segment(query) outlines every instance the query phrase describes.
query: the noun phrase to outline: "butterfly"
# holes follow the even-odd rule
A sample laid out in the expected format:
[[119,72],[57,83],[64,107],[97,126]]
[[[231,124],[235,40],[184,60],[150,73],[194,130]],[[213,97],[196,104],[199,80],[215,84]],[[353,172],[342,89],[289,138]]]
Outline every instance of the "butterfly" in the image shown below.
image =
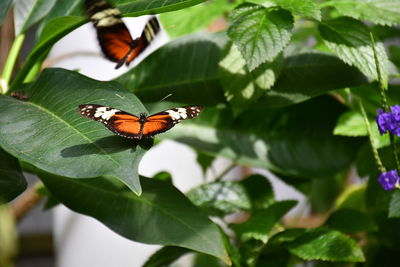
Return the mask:
[[81,115],[90,119],[100,122],[115,134],[128,138],[136,139],[149,138],[157,134],[167,131],[175,125],[183,120],[196,118],[199,115],[203,108],[202,106],[187,106],[170,109],[149,116],[145,113],[141,113],[137,116],[115,108],[93,104],[86,104],[82,105],[79,105],[79,111]]
[[121,14],[119,10],[103,0],[85,0],[86,11],[97,31],[97,37],[103,53],[105,57],[114,62],[117,62],[116,69],[120,68],[124,63],[128,66],[151,42],[160,29],[159,23],[156,17],[150,18],[146,24],[140,37],[135,39],[132,38],[128,29],[121,19]]

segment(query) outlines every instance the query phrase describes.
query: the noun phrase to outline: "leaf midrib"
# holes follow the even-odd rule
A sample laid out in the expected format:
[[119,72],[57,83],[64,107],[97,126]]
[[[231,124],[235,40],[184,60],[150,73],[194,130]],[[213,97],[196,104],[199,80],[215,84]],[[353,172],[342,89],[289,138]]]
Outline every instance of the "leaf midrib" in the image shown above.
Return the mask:
[[94,142],[89,138],[83,134],[70,124],[66,121],[64,120],[60,117],[55,114],[44,108],[39,105],[32,102],[30,102],[28,103],[42,111],[46,112],[46,113],[55,118],[66,125],[67,127],[71,129],[84,139],[88,141],[88,142],[96,147],[100,152],[106,156],[119,167],[121,167],[121,165],[109,154],[101,147]]

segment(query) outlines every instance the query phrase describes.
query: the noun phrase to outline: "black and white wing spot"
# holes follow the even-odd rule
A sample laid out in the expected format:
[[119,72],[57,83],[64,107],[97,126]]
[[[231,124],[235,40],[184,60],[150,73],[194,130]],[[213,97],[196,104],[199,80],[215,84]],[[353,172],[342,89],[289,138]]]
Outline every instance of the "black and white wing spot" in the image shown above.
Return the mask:
[[117,113],[121,111],[120,110],[109,107],[91,104],[87,104],[85,105],[81,105],[79,106],[80,114],[85,117],[101,122],[107,125],[109,120]]
[[172,120],[173,124],[176,124],[183,120],[187,119],[191,119],[197,117],[200,113],[203,108],[202,106],[188,106],[184,107],[176,108],[168,110],[164,111],[167,113],[168,113]]

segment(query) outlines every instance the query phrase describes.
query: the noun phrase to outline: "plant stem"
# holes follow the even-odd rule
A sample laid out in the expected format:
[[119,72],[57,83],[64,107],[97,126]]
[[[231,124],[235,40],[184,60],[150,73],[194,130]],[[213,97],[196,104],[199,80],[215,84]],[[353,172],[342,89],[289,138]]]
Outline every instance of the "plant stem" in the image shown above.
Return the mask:
[[386,172],[386,168],[383,165],[381,160],[376,146],[372,135],[372,131],[368,118],[361,99],[358,99],[360,109],[364,119],[367,129],[370,143],[375,161],[380,172],[382,173]]
[[7,93],[9,86],[8,86],[11,79],[12,74],[14,67],[16,61],[23,43],[25,38],[25,34],[23,33],[19,35],[18,35],[14,41],[9,53],[3,72],[1,79],[1,84],[0,84],[2,94]]
[[44,197],[37,193],[37,188],[43,184],[40,181],[27,189],[15,202],[12,206],[12,210],[16,221],[20,221],[20,219],[35,207],[39,204],[40,200]]
[[221,180],[225,175],[235,167],[236,167],[236,163],[232,163],[223,171],[221,172],[223,173],[219,173],[221,174],[217,176],[214,180],[217,181]]

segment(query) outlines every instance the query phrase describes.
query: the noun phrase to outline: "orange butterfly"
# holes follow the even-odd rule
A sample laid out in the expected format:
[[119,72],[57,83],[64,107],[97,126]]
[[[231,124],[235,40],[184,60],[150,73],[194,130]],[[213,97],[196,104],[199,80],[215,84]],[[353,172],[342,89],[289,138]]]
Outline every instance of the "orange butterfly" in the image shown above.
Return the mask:
[[146,24],[144,29],[140,37],[133,40],[128,29],[121,19],[121,13],[117,8],[113,8],[110,4],[103,0],[86,0],[85,3],[87,12],[96,29],[99,43],[104,54],[108,59],[114,62],[117,62],[116,69],[120,68],[124,63],[128,66],[131,61],[135,58],[148,46],[160,29],[159,23],[156,17],[152,17]]
[[155,135],[166,131],[173,127],[176,124],[186,119],[192,119],[198,116],[203,108],[202,106],[188,106],[175,108],[163,111],[150,116],[145,113],[140,113],[139,117],[115,108],[92,104],[86,104],[82,105],[79,105],[79,110],[81,115],[88,118],[102,123],[110,130],[116,134],[128,138],[132,138],[136,139],[149,138]]

